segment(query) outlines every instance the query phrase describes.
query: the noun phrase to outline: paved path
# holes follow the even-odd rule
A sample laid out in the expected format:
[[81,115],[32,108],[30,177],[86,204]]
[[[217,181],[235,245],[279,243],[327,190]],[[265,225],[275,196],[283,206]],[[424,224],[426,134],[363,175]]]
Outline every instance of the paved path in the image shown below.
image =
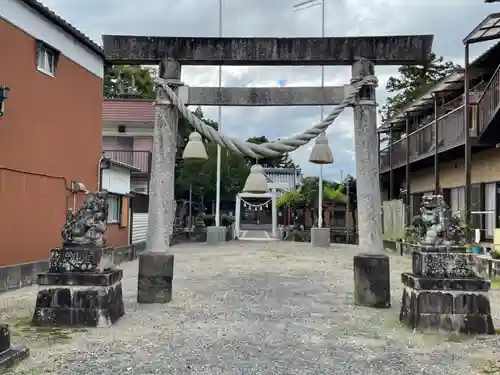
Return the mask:
[[[26,325],[35,299],[36,287],[31,287],[1,295],[0,321],[7,321],[13,325],[14,340],[30,346],[32,357],[18,366],[11,374],[76,374],[80,375],[135,374],[204,374],[209,375],[270,374],[328,374],[365,375],[376,374],[479,375],[487,360],[498,358],[499,340],[495,337],[467,339],[429,334],[415,334],[400,326],[397,321],[401,291],[398,273],[409,268],[410,259],[397,256],[392,258],[393,308],[381,310],[353,306],[352,256],[358,250],[354,247],[344,246],[327,250],[314,249],[308,244],[285,242],[257,242],[236,241],[217,247],[185,245],[172,248],[176,254],[174,302],[163,305],[137,305],[135,301],[136,289],[137,261],[122,265],[126,276],[124,283],[127,315],[111,328],[74,331],[60,330],[36,330]],[[500,313],[500,295],[496,291],[492,296],[495,313]],[[496,326],[500,327],[500,316],[495,316]]]
[[264,241],[268,241],[273,240],[271,233],[265,230],[241,230],[239,239],[243,240]]

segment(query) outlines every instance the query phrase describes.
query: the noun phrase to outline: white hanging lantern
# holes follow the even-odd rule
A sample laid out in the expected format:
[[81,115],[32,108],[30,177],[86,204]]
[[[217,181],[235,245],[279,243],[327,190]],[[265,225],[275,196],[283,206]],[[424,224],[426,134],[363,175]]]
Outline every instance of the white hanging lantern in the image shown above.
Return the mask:
[[256,164],[251,167],[250,174],[247,179],[244,187],[242,192],[247,192],[256,194],[260,194],[267,193],[269,190],[268,184],[264,172],[263,168],[260,164]]
[[207,160],[208,156],[200,134],[197,132],[192,132],[189,136],[189,140],[183,151],[183,160],[190,159],[196,159]]
[[323,131],[316,139],[315,144],[310,154],[309,161],[316,164],[331,164],[334,162],[332,152],[330,148],[328,143],[328,139]]

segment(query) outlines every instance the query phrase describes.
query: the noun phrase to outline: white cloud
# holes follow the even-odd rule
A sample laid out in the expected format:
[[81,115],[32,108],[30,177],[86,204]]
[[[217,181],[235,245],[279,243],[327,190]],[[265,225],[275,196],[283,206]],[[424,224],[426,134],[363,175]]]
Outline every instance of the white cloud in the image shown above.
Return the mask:
[[[495,11],[494,5],[485,4],[480,0],[325,0],[325,35],[330,36],[349,36],[403,34],[434,34],[434,52],[462,64],[462,38],[489,13]],[[185,0],[179,1],[143,0],[139,2],[131,0],[43,0],[44,4],[100,43],[102,34],[125,34],[165,36],[218,36],[218,0]],[[223,36],[293,36],[300,37],[321,35],[320,7],[312,8],[299,12],[292,12],[292,0],[223,0]],[[222,130],[230,135],[241,138],[264,135],[271,140],[300,132],[319,120],[320,112],[319,107],[274,107],[248,108],[229,107],[222,110]],[[224,67],[222,76],[223,86],[277,86],[279,80],[287,80],[287,86],[314,86],[320,84],[320,67]],[[352,111],[348,110],[331,126],[327,133],[337,162],[324,168],[325,178],[340,178],[340,172],[354,174]],[[183,80],[191,86],[217,86],[218,67],[183,67]],[[342,85],[348,83],[350,78],[350,67],[325,67],[325,84],[330,85]],[[387,96],[384,87],[388,78],[397,73],[397,67],[376,67],[379,80],[377,99],[380,104],[384,103]],[[312,143],[293,153],[293,157],[307,174],[317,175],[319,168],[307,162]],[[217,115],[216,108],[203,108],[206,114],[215,119]],[[473,48],[471,55],[475,56],[487,47],[483,46]]]

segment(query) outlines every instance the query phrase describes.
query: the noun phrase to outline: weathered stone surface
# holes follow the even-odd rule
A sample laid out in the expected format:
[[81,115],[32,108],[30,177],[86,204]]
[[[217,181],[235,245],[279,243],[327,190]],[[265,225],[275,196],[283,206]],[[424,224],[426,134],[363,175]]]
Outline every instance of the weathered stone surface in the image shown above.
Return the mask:
[[354,256],[354,279],[355,301],[358,305],[380,308],[388,308],[391,306],[390,293],[390,270],[389,257],[382,254],[371,254],[361,254]]
[[55,273],[74,272],[96,272],[102,257],[104,248],[103,247],[88,245],[81,245],[78,244],[74,245],[64,245],[66,246],[51,249],[49,261],[49,272]]
[[260,38],[176,37],[151,37],[116,35],[103,35],[104,52],[108,62],[119,64],[155,64],[167,57],[173,58],[186,65],[283,65],[351,65],[358,57],[363,57],[377,64],[386,65],[418,64],[427,61],[432,46],[433,35],[417,35],[353,37],[303,38]]
[[410,328],[421,330],[440,330],[449,331],[466,334],[494,334],[495,332],[491,316],[490,301],[487,293],[474,291],[421,291],[410,288],[404,288],[403,293],[400,315],[400,321]]
[[114,323],[125,314],[121,281],[109,286],[67,286],[63,287],[59,286],[42,286],[38,292],[35,309],[32,320],[33,324],[41,326],[57,326],[61,327],[78,326],[87,326],[91,327],[108,326]]
[[225,235],[225,227],[209,226],[207,227],[206,238],[207,244],[212,245],[216,244],[222,241],[225,241],[225,238],[223,238]]
[[82,286],[110,286],[122,280],[123,272],[121,269],[116,269],[101,273],[95,272],[97,273],[50,273],[50,272],[38,274],[37,277],[37,285],[64,285],[69,286],[73,285]]
[[467,251],[466,247],[461,245],[452,245],[448,246],[444,245],[440,246],[429,245],[413,244],[407,244],[407,250],[410,254],[414,251],[424,252],[429,253],[466,253]]
[[215,106],[219,105],[228,106],[300,106],[323,105],[339,105],[345,96],[346,87],[340,86],[338,87],[235,87],[189,87],[188,105],[194,105]]
[[402,273],[401,278],[402,281],[405,286],[418,290],[457,290],[478,291],[482,291],[486,292],[490,290],[491,285],[490,281],[479,278],[434,278],[415,275],[411,273]]
[[[377,107],[375,93],[375,87],[366,84],[359,92],[353,104],[354,132],[354,146],[356,157],[357,201],[362,203],[357,206],[358,239],[360,247],[366,251],[377,253],[383,253],[382,220],[380,209],[382,205],[380,193],[380,178],[378,168],[378,160],[379,156],[377,138]],[[352,84],[367,76],[375,74],[374,62],[362,57],[352,65]]]
[[137,303],[166,303],[172,301],[172,286],[174,266],[174,255],[164,252],[147,252],[139,256],[138,286],[137,295]]
[[311,242],[312,246],[317,247],[324,247],[328,248],[330,245],[330,228],[311,228]]
[[10,333],[8,325],[4,324],[0,324],[0,369],[5,369],[11,367],[20,361],[28,357],[29,351],[27,348],[19,346],[11,346]]
[[412,270],[414,274],[429,277],[471,277],[476,276],[472,265],[473,263],[473,254],[469,253],[437,252],[430,252],[414,251],[412,255]]

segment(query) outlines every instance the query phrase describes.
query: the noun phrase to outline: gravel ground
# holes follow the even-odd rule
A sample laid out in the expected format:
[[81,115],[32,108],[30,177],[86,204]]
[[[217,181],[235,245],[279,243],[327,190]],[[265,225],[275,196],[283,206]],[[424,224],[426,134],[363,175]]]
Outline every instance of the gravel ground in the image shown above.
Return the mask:
[[[414,334],[398,324],[401,289],[399,274],[410,267],[410,259],[396,256],[391,259],[392,277],[392,309],[380,310],[353,306],[353,286],[352,257],[358,248],[350,246],[337,246],[328,250],[314,249],[308,244],[284,242],[249,242],[239,241],[217,247],[185,245],[174,247],[175,259],[174,302],[163,305],[138,305],[135,301],[137,277],[137,261],[123,264],[126,315],[111,328],[76,330],[35,329],[28,325],[36,293],[36,287],[30,287],[0,295],[0,319],[11,324],[14,342],[28,345],[32,355],[8,374],[77,374],[81,375],[132,374],[142,375],[155,374],[288,374],[364,374],[403,374],[470,375],[490,373],[483,369],[494,370],[486,363],[498,358],[500,343],[496,337],[479,337],[471,338],[430,334]],[[493,310],[498,314],[500,310],[500,292],[494,291],[491,296]],[[500,326],[500,315],[495,318],[496,326]]]

